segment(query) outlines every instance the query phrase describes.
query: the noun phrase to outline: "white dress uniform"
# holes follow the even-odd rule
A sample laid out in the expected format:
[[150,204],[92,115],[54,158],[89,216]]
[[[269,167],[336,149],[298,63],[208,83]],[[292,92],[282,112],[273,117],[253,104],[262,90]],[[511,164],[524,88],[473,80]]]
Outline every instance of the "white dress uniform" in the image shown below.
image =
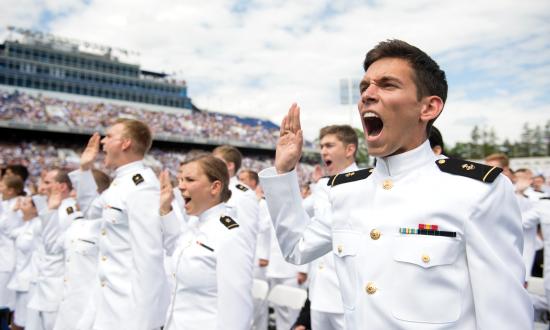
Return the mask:
[[[144,165],[143,161],[136,161],[117,168],[114,179],[109,188],[94,201],[86,217],[90,219],[102,218],[98,246],[99,250],[98,277],[95,290],[92,294],[93,298],[86,308],[85,314],[78,325],[79,329],[109,330],[116,329],[150,330],[163,326],[167,303],[167,285],[163,262],[163,240],[158,211],[159,207],[159,182],[153,171]],[[84,182],[80,182],[81,189],[85,189]]]
[[14,323],[21,327],[25,327],[26,323],[25,321],[29,296],[30,282],[36,275],[36,268],[32,261],[33,253],[39,244],[37,238],[41,231],[41,222],[40,218],[36,217],[28,221],[25,221],[22,226],[16,228],[9,236],[15,241],[16,255],[16,264],[14,272],[8,284],[8,289],[13,290],[15,293]]
[[[281,284],[293,287],[301,288],[305,288],[306,284],[298,284],[297,277],[298,273],[308,273],[308,265],[296,265],[288,262],[284,258],[278,243],[273,224],[270,228],[271,236],[270,243],[271,241],[269,264],[267,268],[266,273],[271,289],[277,285]],[[278,329],[290,329],[297,319],[301,310],[288,308],[290,307],[273,305],[276,327]]]
[[274,168],[261,171],[260,178],[277,232],[279,241],[288,260],[297,263],[306,263],[332,250],[335,256],[336,268],[342,292],[347,329],[533,329],[533,308],[523,284],[525,272],[521,256],[523,244],[520,214],[511,183],[494,168],[469,162],[447,159],[437,160],[427,141],[415,149],[394,156],[379,158],[375,169],[358,171],[336,177],[330,192],[332,231],[313,220],[309,226],[301,206],[295,171],[278,176]]
[[50,246],[48,250],[53,253],[64,253],[64,259],[63,294],[55,322],[54,330],[73,330],[81,318],[85,308],[90,299],[93,286],[90,284],[95,282],[97,277],[98,249],[97,244],[101,222],[100,219],[92,220],[84,220],[81,212],[78,211],[74,219],[65,231],[60,231],[58,235],[50,237]]
[[[330,252],[311,262],[310,267],[309,297],[311,302],[310,306],[311,314],[311,321],[312,329],[319,330],[344,330],[344,311],[340,289],[335,267],[334,254]],[[315,219],[324,219],[331,221],[329,216],[330,212],[330,208],[328,178],[322,178],[312,189],[312,198],[314,202],[313,206]],[[355,162],[339,173],[345,173],[359,170]]]
[[76,215],[76,201],[72,198],[66,198],[61,203],[57,210],[44,209],[38,212],[42,222],[41,231],[38,241],[38,245],[35,251],[37,262],[37,276],[34,289],[30,290],[30,294],[26,319],[27,328],[31,330],[38,329],[49,330],[53,329],[57,312],[61,301],[63,290],[64,256],[62,252],[53,251],[49,249],[50,237],[55,234],[58,230],[65,230]]
[[203,212],[199,217],[190,217],[186,231],[181,232],[181,226],[173,211],[161,218],[166,233],[172,238],[166,242],[167,253],[171,255],[174,266],[175,283],[164,329],[170,330],[215,329],[244,330],[250,329],[252,318],[252,307],[249,303],[251,295],[252,265],[253,251],[249,249],[248,244],[238,232],[242,229],[232,209],[223,202]]
[[19,212],[14,212],[13,209],[17,200],[17,197],[6,200],[2,200],[1,204],[0,221],[0,309],[4,308],[8,308],[12,309],[15,301],[15,293],[7,288],[7,285],[13,272],[15,265],[15,250],[14,241],[9,237],[12,231],[23,224]]
[[[266,202],[264,198],[259,200],[259,227],[254,262],[254,279],[257,279],[265,281],[267,280],[266,273],[267,267],[259,267],[259,259],[268,260],[269,262],[270,257],[272,224]],[[254,299],[254,316],[253,329],[264,330],[268,328],[268,306],[267,299],[262,300],[258,299]]]
[[[550,251],[550,197],[541,197],[534,207],[535,208],[540,221],[542,234],[544,239],[543,241],[544,247],[544,251]],[[550,306],[550,253],[544,253],[543,268],[543,275],[546,300],[546,306]]]
[[532,218],[534,217],[528,215],[533,214],[534,208],[533,203],[528,197],[524,195],[520,195],[516,194],[517,201],[522,215],[523,233],[524,240],[523,253],[523,259],[526,271],[526,281],[530,276],[534,261],[535,257],[536,250],[535,246],[537,235],[537,226],[539,222],[538,217]]

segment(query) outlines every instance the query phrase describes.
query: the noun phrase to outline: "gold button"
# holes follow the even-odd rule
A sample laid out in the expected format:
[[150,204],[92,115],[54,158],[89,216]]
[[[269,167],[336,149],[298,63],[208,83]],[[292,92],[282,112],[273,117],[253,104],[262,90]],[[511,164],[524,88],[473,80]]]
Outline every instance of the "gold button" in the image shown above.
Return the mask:
[[319,264],[319,270],[323,270],[324,269],[324,265],[323,264]]
[[422,256],[422,260],[424,263],[428,263],[430,262],[430,258],[429,255],[425,254],[423,255]]
[[106,261],[107,259],[107,257],[106,256],[102,256],[102,261]]
[[102,229],[101,233],[102,235],[106,235],[106,230],[104,229]]
[[375,282],[368,282],[366,288],[366,292],[370,295],[376,293],[377,289],[374,283]]
[[383,189],[388,190],[392,189],[393,185],[393,182],[390,180],[385,180],[383,183]]
[[380,238],[381,234],[381,232],[377,229],[373,229],[372,231],[371,229],[370,236],[372,240],[378,240]]
[[443,159],[442,159],[437,162],[440,164],[445,164],[446,161]]
[[343,246],[342,245],[338,245],[337,248],[338,253],[341,254],[343,250]]

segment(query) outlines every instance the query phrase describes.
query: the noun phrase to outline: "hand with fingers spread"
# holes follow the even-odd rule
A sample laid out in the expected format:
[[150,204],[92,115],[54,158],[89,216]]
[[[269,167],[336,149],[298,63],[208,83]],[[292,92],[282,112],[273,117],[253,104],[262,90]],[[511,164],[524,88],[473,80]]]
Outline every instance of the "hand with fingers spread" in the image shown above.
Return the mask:
[[159,174],[160,190],[160,207],[159,211],[161,216],[163,216],[171,212],[172,208],[171,204],[174,198],[173,189],[170,179],[170,176],[168,170],[164,170]]
[[290,108],[287,115],[284,118],[281,124],[280,131],[280,136],[276,148],[275,167],[278,173],[280,174],[288,172],[294,169],[299,161],[301,156],[303,143],[303,133],[301,129],[300,118],[300,107],[295,103],[293,103]]
[[100,138],[101,140],[100,134],[96,132],[90,138],[86,147],[81,156],[80,161],[80,168],[83,172],[91,169],[100,149]]

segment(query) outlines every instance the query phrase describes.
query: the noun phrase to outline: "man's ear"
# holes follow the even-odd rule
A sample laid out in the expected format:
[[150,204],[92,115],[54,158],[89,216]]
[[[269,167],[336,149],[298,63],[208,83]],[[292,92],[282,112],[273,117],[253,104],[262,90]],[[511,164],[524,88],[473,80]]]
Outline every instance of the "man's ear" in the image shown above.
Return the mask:
[[345,152],[346,158],[352,158],[354,155],[356,151],[357,147],[355,144],[350,143],[345,146]]
[[129,138],[124,138],[122,142],[122,150],[125,151],[129,150],[131,148],[132,144],[132,140]]
[[440,97],[436,96],[428,96],[423,99],[422,103],[422,107],[420,115],[420,120],[427,123],[428,122],[435,119],[439,116],[443,109],[444,103]]

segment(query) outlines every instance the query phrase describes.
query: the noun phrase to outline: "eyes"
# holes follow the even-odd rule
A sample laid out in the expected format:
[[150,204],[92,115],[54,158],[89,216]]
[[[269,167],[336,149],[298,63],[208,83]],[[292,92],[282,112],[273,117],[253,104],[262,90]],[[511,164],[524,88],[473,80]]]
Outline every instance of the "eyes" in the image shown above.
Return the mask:
[[393,90],[398,88],[399,84],[395,81],[388,79],[382,79],[378,82],[374,81],[362,81],[359,87],[360,92],[361,94],[365,92],[370,86],[371,84],[376,86],[383,90]]

